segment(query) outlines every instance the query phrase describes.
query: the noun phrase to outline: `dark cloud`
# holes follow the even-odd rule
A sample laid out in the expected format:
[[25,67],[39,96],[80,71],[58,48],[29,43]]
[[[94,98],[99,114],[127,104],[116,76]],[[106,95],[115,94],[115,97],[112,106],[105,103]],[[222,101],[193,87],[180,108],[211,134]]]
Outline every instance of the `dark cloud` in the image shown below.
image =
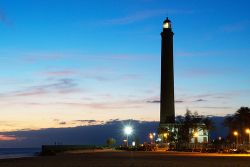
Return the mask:
[[160,100],[150,100],[148,101],[146,102],[148,103],[160,103]]
[[[124,126],[128,125],[132,126],[134,130],[134,134],[130,137],[131,141],[134,138],[138,138],[140,142],[148,141],[148,132],[156,132],[160,122],[150,121],[126,120],[112,119],[114,120],[110,120],[104,124],[100,125],[81,126],[69,128],[53,128],[37,130],[26,130],[10,132],[5,132],[0,133],[0,135],[5,136],[13,136],[19,140],[0,141],[0,147],[39,147],[45,144],[54,144],[55,142],[65,144],[88,144],[105,145],[106,139],[112,137],[116,139],[118,144],[120,144],[126,136],[124,135],[123,130]],[[225,117],[210,117],[214,122],[218,130],[210,134],[213,139],[218,135],[223,136],[227,136],[228,130],[221,125]],[[96,120],[86,120],[93,122]],[[82,121],[87,121],[85,120],[79,120]]]
[[221,106],[223,107],[217,106],[204,106],[202,107],[196,107],[199,108],[214,109],[232,109],[234,107],[225,107]]
[[99,122],[101,121],[93,120],[75,120],[75,122],[81,122],[94,123]]
[[86,126],[93,125],[99,125],[104,123],[104,121],[94,120],[75,120],[71,122],[73,123],[71,124],[77,124],[75,123],[79,124],[79,123]]
[[182,100],[176,100],[175,103],[184,103],[184,101]]
[[[130,124],[134,129],[134,135],[130,138],[138,137],[141,142],[145,141],[149,138],[147,136],[148,132],[156,131],[159,124],[159,122],[152,122],[132,120],[128,120],[120,121],[116,119],[115,120],[111,120],[104,124],[100,125],[81,126],[70,128],[54,128],[37,130],[19,131],[3,133],[0,133],[0,135],[6,135],[8,136],[13,135],[17,138],[23,139],[16,141],[17,140],[9,141],[0,141],[0,147],[39,147],[44,144],[54,144],[55,142],[65,144],[91,144],[104,145],[107,138],[112,137],[116,139],[118,143],[121,143],[126,136],[125,136],[123,132],[124,125]],[[90,121],[96,121],[94,120],[87,120]]]
[[65,125],[68,124],[64,121],[58,123],[61,125]]
[[208,101],[203,99],[198,99],[193,101],[194,102],[201,102]]
[[[148,103],[160,103],[160,100],[150,100],[148,101],[146,102]],[[184,101],[182,100],[176,100],[175,103],[184,103]]]

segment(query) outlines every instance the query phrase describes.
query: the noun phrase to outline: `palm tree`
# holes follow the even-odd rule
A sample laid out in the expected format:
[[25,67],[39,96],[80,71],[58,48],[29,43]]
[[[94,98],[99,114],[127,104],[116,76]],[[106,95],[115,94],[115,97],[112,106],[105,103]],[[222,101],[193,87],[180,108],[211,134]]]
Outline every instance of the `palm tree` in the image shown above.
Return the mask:
[[247,141],[247,135],[245,133],[245,129],[250,128],[250,108],[246,107],[242,107],[236,111],[235,114],[231,115],[232,116],[227,116],[224,121],[224,126],[228,127],[229,129],[230,134],[228,136],[233,142],[234,140],[233,132],[236,131],[237,131],[239,135],[239,142]]

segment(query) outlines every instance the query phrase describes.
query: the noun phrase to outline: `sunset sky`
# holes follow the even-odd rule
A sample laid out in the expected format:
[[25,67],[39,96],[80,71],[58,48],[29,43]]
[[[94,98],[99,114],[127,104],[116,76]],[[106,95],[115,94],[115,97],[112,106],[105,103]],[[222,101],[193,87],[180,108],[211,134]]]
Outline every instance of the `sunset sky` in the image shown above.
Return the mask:
[[[145,121],[159,121],[159,115],[160,75],[160,55],[162,23],[167,15],[171,20],[173,25],[174,39],[175,90],[176,106],[176,115],[183,115],[187,108],[200,114],[222,116],[233,113],[241,106],[250,107],[250,14],[249,9],[250,3],[246,0],[174,0],[49,0],[35,1],[31,0],[0,0],[0,128],[0,132],[57,127],[69,127],[85,125],[101,124],[111,120],[117,119],[121,120],[130,119]],[[0,136],[0,140],[6,136]]]

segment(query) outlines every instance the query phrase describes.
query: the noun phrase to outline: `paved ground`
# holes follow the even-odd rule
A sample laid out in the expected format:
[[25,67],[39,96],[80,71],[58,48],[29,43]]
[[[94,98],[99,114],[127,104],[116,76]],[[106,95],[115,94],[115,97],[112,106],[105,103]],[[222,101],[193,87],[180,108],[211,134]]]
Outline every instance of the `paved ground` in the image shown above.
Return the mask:
[[233,155],[215,154],[193,153],[187,153],[165,152],[86,152],[84,153],[79,153],[63,154],[55,156],[51,156],[30,158],[25,158],[4,160],[0,160],[0,167],[85,167],[83,166],[92,167],[120,166],[125,167],[188,167],[250,167],[250,155]]

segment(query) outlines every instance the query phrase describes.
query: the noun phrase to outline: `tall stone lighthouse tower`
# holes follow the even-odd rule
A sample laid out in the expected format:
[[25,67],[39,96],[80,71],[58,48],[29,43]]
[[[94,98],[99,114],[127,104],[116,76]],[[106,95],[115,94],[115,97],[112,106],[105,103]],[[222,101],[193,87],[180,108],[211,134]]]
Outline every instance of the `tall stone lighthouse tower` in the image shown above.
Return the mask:
[[173,37],[174,33],[172,31],[171,22],[167,17],[166,19],[163,23],[163,30],[161,33],[162,40],[161,45],[161,85],[160,106],[160,127],[164,127],[168,124],[174,124],[175,122],[175,109],[174,102],[175,104],[174,97],[174,76],[173,55]]

